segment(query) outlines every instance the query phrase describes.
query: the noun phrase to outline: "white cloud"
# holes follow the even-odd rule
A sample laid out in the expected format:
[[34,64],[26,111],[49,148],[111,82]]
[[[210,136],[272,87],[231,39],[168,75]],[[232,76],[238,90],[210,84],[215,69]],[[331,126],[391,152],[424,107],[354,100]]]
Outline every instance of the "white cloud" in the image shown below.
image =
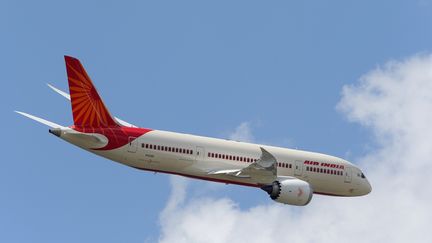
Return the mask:
[[248,122],[242,122],[235,130],[234,132],[229,135],[229,139],[237,141],[248,142],[253,142],[254,140],[254,138],[251,131],[250,123]]
[[[242,209],[229,198],[191,198],[185,201],[186,187],[173,185],[172,196],[161,216],[161,242],[323,242],[432,242],[432,236],[429,232],[432,222],[432,188],[429,183],[432,173],[432,131],[430,127],[432,123],[432,55],[417,55],[402,61],[392,61],[364,75],[357,84],[344,87],[338,108],[352,121],[367,127],[375,135],[376,149],[359,160],[360,167],[364,168],[373,186],[373,192],[366,197],[354,198],[315,197],[307,207],[295,207],[280,205],[272,202],[247,209]],[[249,127],[246,134],[251,135]]]

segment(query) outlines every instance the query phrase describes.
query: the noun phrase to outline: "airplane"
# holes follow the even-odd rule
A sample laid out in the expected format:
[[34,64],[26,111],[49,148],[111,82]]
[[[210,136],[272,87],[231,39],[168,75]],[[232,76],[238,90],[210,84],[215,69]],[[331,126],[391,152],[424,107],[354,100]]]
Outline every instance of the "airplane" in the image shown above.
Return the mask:
[[172,174],[209,181],[260,188],[266,192],[272,200],[284,204],[300,206],[306,205],[311,201],[313,194],[348,197],[365,195],[370,193],[372,189],[370,184],[361,169],[344,159],[320,153],[242,142],[213,138],[138,127],[111,115],[101,98],[93,83],[79,60],[70,56],[65,56],[66,69],[69,88],[69,94],[48,84],[50,88],[71,101],[73,120],[73,126],[62,126],[55,123],[20,111],[16,112],[50,127],[49,132],[54,135],[70,143],[95,154],[131,167],[142,170]]

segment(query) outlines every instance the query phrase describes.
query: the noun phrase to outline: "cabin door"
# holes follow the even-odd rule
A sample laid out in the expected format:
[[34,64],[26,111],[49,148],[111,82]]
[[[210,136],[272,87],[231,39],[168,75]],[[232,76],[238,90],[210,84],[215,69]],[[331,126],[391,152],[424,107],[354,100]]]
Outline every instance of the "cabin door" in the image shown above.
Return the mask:
[[128,149],[127,147],[128,152],[133,153],[135,153],[137,151],[138,143],[138,139],[135,137],[129,137],[128,142]]
[[203,161],[204,160],[205,152],[203,147],[199,146],[197,146],[196,149],[195,153],[196,159],[197,160]]
[[345,167],[344,173],[345,175],[345,179],[344,181],[348,183],[350,183],[352,179],[352,168],[350,167]]
[[294,175],[300,176],[302,175],[302,171],[303,163],[302,161],[295,161],[294,170]]

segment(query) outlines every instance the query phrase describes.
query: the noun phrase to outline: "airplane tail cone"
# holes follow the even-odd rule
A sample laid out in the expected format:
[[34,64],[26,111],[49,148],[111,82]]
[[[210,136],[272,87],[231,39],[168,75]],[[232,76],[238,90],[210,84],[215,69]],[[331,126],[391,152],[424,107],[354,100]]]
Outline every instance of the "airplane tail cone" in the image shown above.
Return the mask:
[[49,133],[50,133],[58,137],[60,137],[61,133],[61,129],[59,128],[51,128],[50,130],[49,128]]

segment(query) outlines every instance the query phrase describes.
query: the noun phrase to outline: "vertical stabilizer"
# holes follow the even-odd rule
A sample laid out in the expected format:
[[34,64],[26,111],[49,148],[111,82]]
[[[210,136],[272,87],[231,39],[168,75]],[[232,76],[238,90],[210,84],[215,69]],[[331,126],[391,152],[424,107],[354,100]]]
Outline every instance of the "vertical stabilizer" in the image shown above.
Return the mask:
[[74,123],[75,126],[80,127],[96,128],[101,127],[118,127],[118,124],[111,115],[98,93],[90,78],[87,74],[84,68],[78,59],[69,56],[65,56],[66,67],[68,78],[69,87]]

